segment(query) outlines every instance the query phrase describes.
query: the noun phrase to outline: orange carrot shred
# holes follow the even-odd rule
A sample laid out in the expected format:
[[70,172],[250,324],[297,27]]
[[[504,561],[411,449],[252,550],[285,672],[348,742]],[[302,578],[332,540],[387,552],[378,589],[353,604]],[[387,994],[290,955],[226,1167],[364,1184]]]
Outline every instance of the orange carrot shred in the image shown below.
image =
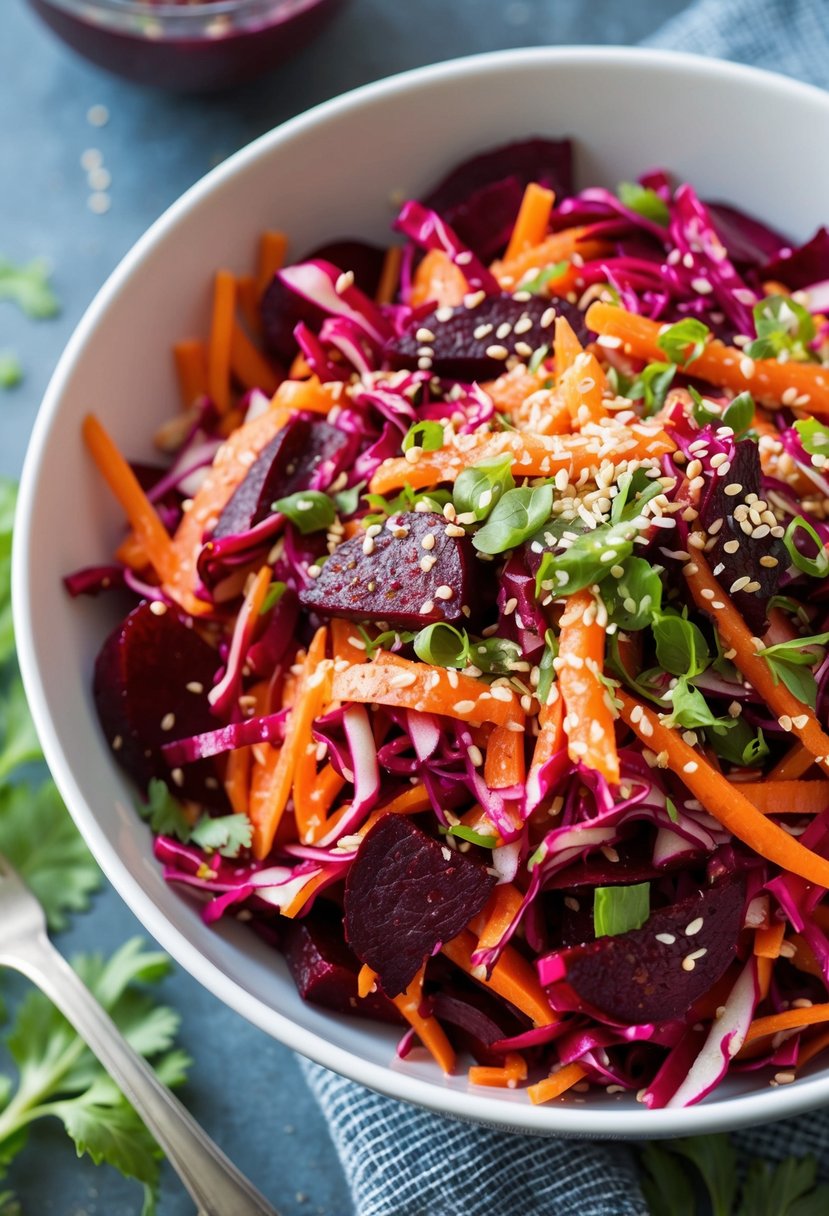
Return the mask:
[[455,307],[462,304],[464,297],[469,291],[469,285],[461,269],[441,250],[430,250],[422,259],[415,273],[409,302],[412,307],[418,307],[428,302],[432,303],[436,306]]
[[775,921],[767,927],[759,928],[755,931],[754,954],[759,957],[767,959],[775,959],[779,957],[786,930],[786,924],[782,921]]
[[488,977],[482,977],[480,969],[473,965],[471,956],[476,948],[475,935],[465,929],[459,936],[443,944],[441,950],[452,962],[481,983],[510,1002],[532,1019],[536,1026],[546,1026],[558,1021],[558,1015],[552,1010],[531,964],[509,945],[505,947]]
[[489,949],[495,947],[517,914],[523,902],[523,894],[510,883],[502,883],[494,888],[483,914],[483,927],[478,937],[477,949]]
[[526,187],[516,220],[504,256],[504,261],[509,263],[530,249],[539,246],[547,233],[551,213],[555,200],[555,192],[531,181]]
[[577,357],[583,353],[583,347],[576,334],[566,317],[560,315],[555,318],[553,351],[556,383],[560,384],[562,377],[567,370],[574,366]]
[[234,277],[227,271],[220,270],[215,274],[214,291],[210,338],[208,348],[208,389],[209,395],[219,413],[226,413],[230,406],[230,366],[232,335],[234,321],[236,286]]
[[398,288],[403,251],[403,245],[393,245],[388,248],[384,260],[375,296],[376,304],[390,304],[395,298]]
[[814,756],[798,741],[768,773],[768,780],[784,780],[801,778],[814,764]]
[[405,992],[393,998],[393,1003],[415,1031],[423,1044],[440,1066],[445,1074],[452,1074],[455,1066],[455,1054],[443,1029],[433,1016],[420,1013],[423,1000],[422,988],[425,968],[421,968]]
[[181,405],[188,410],[192,405],[207,394],[207,350],[204,341],[195,339],[180,341],[174,344],[173,351],[180,393]]
[[233,324],[230,352],[230,365],[232,373],[245,389],[259,389],[268,396],[272,396],[278,387],[279,379],[271,365],[238,324]]
[[250,747],[239,747],[229,753],[225,772],[224,785],[233,812],[248,814],[249,800],[250,777],[252,758],[252,751]]
[[602,774],[611,785],[619,784],[619,762],[615,739],[614,716],[608,704],[608,694],[600,678],[605,651],[605,630],[599,619],[597,602],[591,590],[585,589],[569,597],[560,623],[559,666],[558,680],[566,714],[564,724],[570,758],[575,763],[582,763]]
[[[759,810],[765,814],[819,814],[829,808],[829,780],[770,780],[759,782],[738,782],[740,792]],[[814,761],[809,756],[810,764]]]
[[523,733],[515,732],[502,725],[495,729],[490,737],[486,750],[484,773],[484,779],[487,786],[492,789],[501,789],[524,784],[526,773],[524,739]]
[[526,1080],[527,1074],[527,1066],[525,1058],[517,1053],[507,1053],[503,1066],[473,1066],[468,1069],[468,1079],[471,1084],[492,1087],[515,1088],[519,1082]]
[[95,416],[90,414],[85,417],[82,426],[83,439],[99,470],[120,504],[132,527],[138,542],[161,580],[166,582],[175,572],[176,562],[171,539],[155,509],[148,499],[131,468],[104,427]]
[[[535,274],[549,266],[571,259],[577,251],[585,260],[600,255],[610,247],[607,242],[585,239],[590,229],[586,226],[578,226],[549,235],[536,245],[525,249],[515,257],[494,262],[490,269],[502,287],[515,288],[526,275]],[[548,291],[555,292],[560,290],[560,282],[554,279],[548,285]]]
[[532,1104],[542,1104],[558,1097],[580,1081],[586,1076],[586,1070],[577,1063],[572,1063],[563,1067],[545,1079],[527,1088],[527,1093]]
[[363,998],[368,996],[374,988],[377,977],[377,973],[368,966],[368,964],[363,964],[358,974],[357,980],[358,990],[358,997]]
[[829,1021],[829,1003],[822,1003],[803,1008],[796,1008],[758,1018],[749,1025],[744,1044],[784,1031],[818,1024]]
[[288,244],[286,235],[278,231],[265,231],[260,238],[256,284],[260,298],[270,284],[275,274],[284,265]]
[[798,1072],[802,1069],[814,1058],[818,1055],[823,1053],[829,1046],[829,1029],[814,1036],[806,1042],[801,1042],[798,1053],[797,1066]]

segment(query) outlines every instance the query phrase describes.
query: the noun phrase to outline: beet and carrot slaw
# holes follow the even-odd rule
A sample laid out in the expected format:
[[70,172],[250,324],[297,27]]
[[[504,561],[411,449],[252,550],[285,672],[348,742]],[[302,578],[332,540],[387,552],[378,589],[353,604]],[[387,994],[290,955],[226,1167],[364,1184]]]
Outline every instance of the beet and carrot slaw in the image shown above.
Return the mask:
[[398,213],[390,250],[344,239],[293,262],[283,234],[264,234],[253,274],[216,273],[209,334],[174,346],[183,409],[158,432],[159,465],[130,465],[96,417],[86,418],[83,439],[129,523],[112,563],[68,576],[70,594],[127,593],[129,611],[101,648],[93,683],[99,719],[117,761],[137,784],[166,877],[202,898],[205,920],[239,916],[283,953],[303,998],[334,1011],[400,1024],[402,1056],[419,1044],[447,1074],[468,1068],[471,1084],[526,1088],[532,1102],[551,1101],[573,1088],[630,1091],[651,1108],[699,1102],[729,1073],[757,1070],[769,1085],[787,1083],[829,1046],[829,553],[829,233],[797,246],[759,221],[654,171],[613,191],[573,188],[570,141],[537,138],[477,155]]

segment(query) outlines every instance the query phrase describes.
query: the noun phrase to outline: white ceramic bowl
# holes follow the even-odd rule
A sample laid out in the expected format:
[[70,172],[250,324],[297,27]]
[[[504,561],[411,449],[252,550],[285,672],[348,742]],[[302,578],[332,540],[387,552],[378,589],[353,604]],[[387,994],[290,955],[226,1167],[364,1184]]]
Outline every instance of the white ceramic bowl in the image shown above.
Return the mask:
[[715,1131],[788,1115],[829,1101],[829,1068],[772,1090],[763,1074],[748,1073],[719,1088],[709,1100],[691,1109],[648,1112],[628,1097],[589,1096],[582,1105],[567,1098],[536,1108],[518,1091],[471,1089],[462,1075],[446,1080],[428,1063],[395,1060],[395,1031],[330,1014],[301,1002],[281,958],[237,923],[205,928],[196,904],[164,882],[151,852],[150,834],[134,814],[132,790],[115,767],[96,720],[90,690],[92,662],[113,617],[105,599],[68,601],[58,581],[66,571],[110,558],[121,523],[118,509],[92,470],[79,438],[82,415],[95,409],[130,457],[148,457],[154,427],[175,408],[176,394],[169,348],[175,337],[206,331],[211,271],[221,264],[240,271],[249,265],[258,232],[270,226],[289,232],[294,253],[337,234],[383,239],[392,215],[391,192],[415,195],[461,158],[490,145],[535,133],[575,136],[579,184],[629,180],[651,165],[664,165],[691,180],[702,194],[739,203],[799,238],[829,217],[829,95],[768,74],[693,57],[635,50],[578,48],[513,51],[438,65],[369,86],[298,117],[239,152],[187,192],[134,247],[99,293],[75,332],[48,388],[26,460],[18,515],[13,576],[17,638],[27,692],[49,764],[69,809],[108,878],[156,940],[215,995],[288,1046],[376,1090],[441,1112],[517,1130],[597,1137],[647,1137]]

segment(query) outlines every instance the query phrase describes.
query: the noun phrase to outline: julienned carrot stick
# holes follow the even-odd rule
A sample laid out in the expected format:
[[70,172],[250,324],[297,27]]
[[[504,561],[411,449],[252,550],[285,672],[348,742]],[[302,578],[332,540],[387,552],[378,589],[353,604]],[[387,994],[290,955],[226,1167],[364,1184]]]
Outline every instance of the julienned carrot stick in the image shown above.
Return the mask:
[[171,539],[157,513],[145,494],[132,470],[108,433],[95,416],[90,414],[85,417],[82,426],[83,439],[100,472],[120,504],[133,529],[136,539],[161,580],[167,582],[176,572],[176,559]]
[[560,381],[559,392],[569,411],[575,429],[581,429],[588,423],[599,423],[608,415],[604,402],[604,395],[606,387],[606,378],[604,372],[595,356],[590,352],[585,352],[577,356],[573,365],[565,370]]
[[586,1070],[577,1063],[573,1063],[565,1066],[547,1078],[527,1088],[527,1093],[532,1104],[541,1104],[556,1098],[576,1084],[586,1076]]
[[260,297],[270,284],[275,273],[284,266],[288,243],[286,235],[279,231],[265,231],[260,238],[257,271],[257,289]]
[[[829,780],[770,780],[761,782],[735,783],[743,795],[760,811],[765,814],[795,814],[799,815],[819,814],[829,808]],[[810,765],[814,760],[809,756]]]
[[772,959],[779,958],[780,950],[786,931],[786,924],[782,921],[774,921],[770,926],[755,930],[754,954],[761,958]]
[[375,296],[375,302],[379,304],[390,304],[394,300],[398,289],[403,250],[402,245],[393,245],[387,250]]
[[[491,266],[492,273],[503,287],[514,288],[530,273],[536,274],[545,268],[570,259],[578,252],[585,261],[599,255],[610,247],[606,242],[587,239],[588,226],[577,226],[548,236],[536,245],[526,249],[515,257],[494,262]],[[552,280],[547,289],[554,293],[557,287],[556,281]]]
[[822,887],[829,887],[829,862],[807,848],[755,808],[749,800],[702,756],[687,744],[678,732],[662,724],[655,712],[623,691],[616,690],[616,699],[621,702],[621,716],[648,749],[657,754],[665,753],[668,766],[680,779],[701,803],[707,812],[730,832],[760,855],[778,866]]
[[798,1071],[802,1069],[814,1058],[829,1048],[829,1031],[825,1031],[817,1034],[807,1042],[801,1042],[799,1046],[797,1065]]
[[346,670],[333,672],[332,696],[335,700],[395,706],[477,722],[492,722],[504,726],[511,723],[517,731],[523,731],[524,715],[516,694],[506,687],[491,689],[485,682],[447,669],[404,659],[383,651],[374,662],[360,664]]
[[464,297],[469,291],[469,285],[461,269],[441,250],[431,250],[424,256],[415,273],[409,302],[412,307],[418,307],[428,302],[436,306],[455,307],[462,304]]
[[[774,408],[779,407],[785,393],[793,389],[797,395],[796,403],[817,414],[829,414],[829,371],[819,365],[793,362],[780,363],[772,359],[752,361],[740,350],[713,339],[689,366],[689,374],[737,394],[748,390],[758,403]],[[593,331],[603,336],[621,339],[623,352],[652,361],[664,361],[665,354],[658,345],[657,339],[665,327],[660,323],[605,303],[595,302],[587,311],[586,324]]]
[[471,1066],[468,1071],[468,1079],[471,1084],[493,1087],[514,1088],[527,1077],[527,1063],[523,1056],[517,1053],[508,1053],[502,1066]]
[[250,794],[250,774],[252,758],[252,749],[248,747],[239,747],[229,753],[225,770],[224,785],[229,801],[234,812],[247,814]]
[[551,213],[555,200],[554,192],[534,182],[530,182],[526,187],[516,220],[504,256],[504,262],[509,263],[529,249],[540,245],[547,233]]
[[526,774],[524,736],[499,725],[492,733],[486,747],[484,774],[485,782],[490,789],[502,789],[517,785],[523,785]]
[[328,885],[329,879],[324,867],[321,872],[311,878],[301,886],[290,902],[280,909],[280,914],[286,918],[293,919],[300,913],[317,890],[324,885]]
[[316,376],[303,380],[286,379],[279,385],[273,398],[273,406],[292,411],[306,410],[312,412],[326,414],[340,401],[342,394],[342,384],[338,382],[322,384]]
[[215,276],[210,338],[208,348],[208,392],[219,413],[226,413],[230,406],[230,360],[235,308],[236,285],[234,277],[227,271],[219,270]]
[[370,994],[374,987],[377,977],[377,973],[370,968],[367,964],[363,964],[358,974],[357,985],[358,983],[358,996],[363,999]]
[[605,627],[599,621],[598,603],[591,591],[585,589],[569,597],[560,622],[560,639],[557,666],[559,687],[565,710],[564,726],[570,758],[575,764],[582,763],[603,775],[610,785],[617,785],[619,780],[619,762],[615,739],[614,716],[608,704],[608,693],[601,679],[605,647]]
[[563,728],[564,706],[561,696],[556,689],[556,697],[553,702],[542,706],[539,712],[539,721],[541,728],[536,741],[531,767],[533,770],[537,769],[555,754],[563,748],[566,742]]
[[488,977],[482,967],[473,965],[471,956],[476,947],[475,935],[465,929],[460,935],[443,945],[441,950],[450,960],[472,977],[514,1005],[529,1017],[536,1026],[546,1026],[559,1020],[557,1015],[550,1007],[533,967],[523,957],[509,946],[505,947]]
[[481,950],[493,948],[497,945],[517,914],[523,901],[523,894],[510,883],[503,883],[496,886],[483,913],[483,927],[479,935],[476,949]]
[[576,334],[566,317],[560,315],[555,318],[553,351],[556,385],[560,384],[562,377],[567,370],[573,366],[578,356],[583,353],[583,347]]
[[204,342],[197,339],[180,341],[174,344],[173,351],[182,405],[186,410],[207,393],[207,350]]
[[431,801],[425,787],[419,784],[410,788],[373,812],[355,835],[364,836],[383,814],[417,814],[430,808]]
[[748,1028],[744,1044],[784,1031],[813,1025],[829,1021],[829,1002],[801,1008],[790,1009],[781,1013],[764,1016],[753,1021]]
[[793,694],[782,682],[776,683],[771,667],[757,652],[761,648],[732,602],[714,577],[706,560],[699,550],[695,550],[693,560],[685,564],[683,572],[697,606],[713,619],[718,633],[726,648],[733,653],[732,661],[765,702],[785,731],[794,733],[809,751],[825,773],[829,773],[829,737],[821,727],[813,711]]
[[261,318],[259,304],[259,296],[256,278],[252,275],[237,276],[236,283],[236,293],[238,306],[245,325],[250,334],[257,337],[261,335]]
[[441,1026],[433,1016],[420,1013],[423,1000],[422,988],[425,968],[421,968],[405,992],[393,998],[393,1003],[415,1031],[423,1044],[446,1074],[452,1074],[455,1066],[455,1054]]
[[172,571],[164,580],[166,590],[191,615],[202,615],[209,611],[209,606],[193,594],[198,583],[196,565],[205,532],[213,526],[237,487],[249,472],[251,453],[257,455],[288,421],[290,410],[272,408],[239,428],[222,445],[206,478],[188,510],[183,516],[172,542],[174,558]]
[[343,662],[351,665],[368,661],[366,644],[356,624],[341,618],[332,618],[329,625],[331,641],[332,657],[335,664]]
[[314,718],[319,714],[328,696],[328,683],[330,679],[330,662],[325,661],[325,653],[327,630],[324,626],[317,631],[307,653],[292,709],[287,722],[285,738],[269,781],[251,800],[249,815],[253,826],[253,854],[260,861],[268,855],[290,794],[298,758],[311,741],[311,729]]
[[628,426],[607,423],[603,435],[584,434],[539,436],[527,433],[504,432],[482,437],[470,444],[466,435],[437,451],[423,451],[414,463],[404,458],[389,458],[379,466],[370,483],[371,492],[384,494],[408,484],[415,490],[455,481],[463,468],[510,453],[513,458],[512,471],[517,477],[552,476],[564,468],[573,480],[584,470],[596,470],[601,463],[658,458],[676,448],[674,442],[661,427],[645,423],[635,423]]
[[244,331],[238,324],[233,324],[230,352],[230,367],[235,378],[247,389],[259,389],[268,396],[272,396],[278,387],[279,379],[268,361],[255,346]]
[[780,781],[800,778],[814,765],[814,756],[798,741],[768,773],[768,780]]

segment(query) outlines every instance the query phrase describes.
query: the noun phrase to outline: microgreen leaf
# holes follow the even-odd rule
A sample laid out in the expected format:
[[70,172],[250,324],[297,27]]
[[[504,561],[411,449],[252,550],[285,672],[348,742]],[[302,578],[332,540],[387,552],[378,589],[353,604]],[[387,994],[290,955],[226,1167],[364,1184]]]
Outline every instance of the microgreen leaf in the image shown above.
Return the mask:
[[424,420],[413,424],[403,438],[401,447],[404,452],[416,447],[426,451],[438,451],[444,446],[444,428],[441,423],[430,420]]
[[353,514],[357,511],[359,504],[362,490],[365,488],[366,482],[362,481],[353,486],[334,494],[333,497],[337,513],[342,516],[348,516]]
[[558,654],[559,647],[558,642],[552,630],[547,630],[545,634],[545,646],[539,664],[539,677],[536,694],[541,705],[546,705],[555,679],[554,661]]
[[633,401],[643,400],[644,408],[643,415],[648,418],[662,408],[678,368],[675,363],[654,362],[647,365],[631,383],[624,395]]
[[588,586],[601,583],[610,573],[613,566],[622,565],[632,555],[634,539],[646,521],[638,517],[600,526],[582,533],[566,549],[544,553],[536,577],[536,595],[541,596],[544,591],[557,595],[570,595]]
[[237,813],[213,818],[204,816],[191,832],[190,841],[206,851],[214,851],[227,858],[237,858],[242,850],[250,848],[252,840],[252,825],[247,813]]
[[544,268],[529,281],[521,281],[519,285],[522,292],[529,292],[533,294],[541,294],[549,283],[563,276],[566,272],[570,265],[569,260],[563,260]]
[[528,364],[528,370],[534,374],[539,370],[550,352],[550,345],[544,345],[535,350]]
[[733,398],[722,413],[722,424],[731,428],[736,438],[741,438],[750,428],[754,420],[755,412],[755,402],[750,392],[744,391]]
[[454,825],[448,829],[448,834],[463,840],[468,841],[483,848],[492,849],[496,847],[498,838],[495,836],[485,835],[477,832],[463,825]]
[[473,545],[480,552],[492,555],[499,554],[517,546],[537,532],[549,517],[552,509],[553,489],[549,483],[534,488],[525,487],[508,490],[495,505],[487,521],[473,536]]
[[438,622],[426,627],[415,635],[413,644],[416,655],[423,661],[433,665],[455,668],[463,668],[471,663],[469,641],[465,632],[457,629],[448,623]]
[[791,359],[802,361],[812,359],[807,345],[815,338],[815,325],[813,317],[803,306],[795,302],[791,297],[782,295],[768,295],[754,305],[753,314],[757,338],[744,348],[746,353],[752,359],[778,358],[782,354]]
[[665,693],[665,698],[671,701],[671,712],[667,724],[692,730],[716,725],[729,730],[734,723],[733,719],[719,717],[713,714],[701,692],[690,684],[686,676],[680,676],[674,687]]
[[652,189],[633,182],[620,182],[617,191],[617,195],[624,206],[640,215],[664,227],[668,225],[670,218],[670,213],[667,205],[657,192]]
[[795,421],[794,427],[804,451],[810,456],[816,456],[820,458],[829,458],[829,427],[814,418],[808,418]]
[[670,361],[682,368],[686,367],[701,355],[711,335],[708,327],[698,319],[688,317],[667,327],[657,338],[657,344],[665,353]]
[[[802,572],[819,579],[825,579],[829,573],[829,558],[823,541],[812,525],[803,516],[797,515],[789,524],[783,537],[783,541],[793,565]],[[816,551],[814,556],[810,557],[802,552],[797,543],[798,532],[803,532],[815,546]]]
[[666,612],[655,619],[652,626],[656,647],[657,658],[662,667],[672,675],[692,677],[701,673],[709,663],[710,655],[707,643],[700,629],[692,622],[673,612]]
[[607,607],[609,618],[625,631],[637,631],[646,627],[661,610],[662,586],[659,570],[644,559],[632,555],[623,564],[623,574],[618,578],[606,579],[602,586],[602,597]]
[[278,581],[274,581],[269,587],[264,600],[260,609],[260,615],[266,615],[279,601],[285,593],[287,586],[284,582]]
[[472,639],[470,645],[471,662],[485,674],[500,675],[510,674],[514,670],[514,666],[521,658],[521,649],[517,644],[507,639],[496,636],[491,636],[486,638]]
[[816,707],[817,683],[812,669],[822,660],[824,653],[823,648],[829,640],[829,633],[822,633],[810,637],[798,638],[761,649],[758,653],[768,664],[776,684],[781,683],[801,701],[812,709]]
[[512,457],[509,453],[468,467],[462,470],[455,482],[453,494],[453,503],[458,514],[472,514],[477,522],[486,519],[503,495],[514,488],[515,483],[511,471]]
[[640,928],[648,918],[650,911],[650,885],[648,882],[629,886],[596,887],[594,893],[594,930],[597,937],[618,935]]
[[326,494],[320,491],[308,490],[300,491],[274,501],[273,510],[285,515],[299,530],[303,534],[308,534],[329,528],[334,521],[336,513],[333,500]]
[[729,729],[716,725],[706,731],[706,737],[718,757],[740,767],[754,767],[770,754],[762,730],[753,730],[742,717],[737,717]]

